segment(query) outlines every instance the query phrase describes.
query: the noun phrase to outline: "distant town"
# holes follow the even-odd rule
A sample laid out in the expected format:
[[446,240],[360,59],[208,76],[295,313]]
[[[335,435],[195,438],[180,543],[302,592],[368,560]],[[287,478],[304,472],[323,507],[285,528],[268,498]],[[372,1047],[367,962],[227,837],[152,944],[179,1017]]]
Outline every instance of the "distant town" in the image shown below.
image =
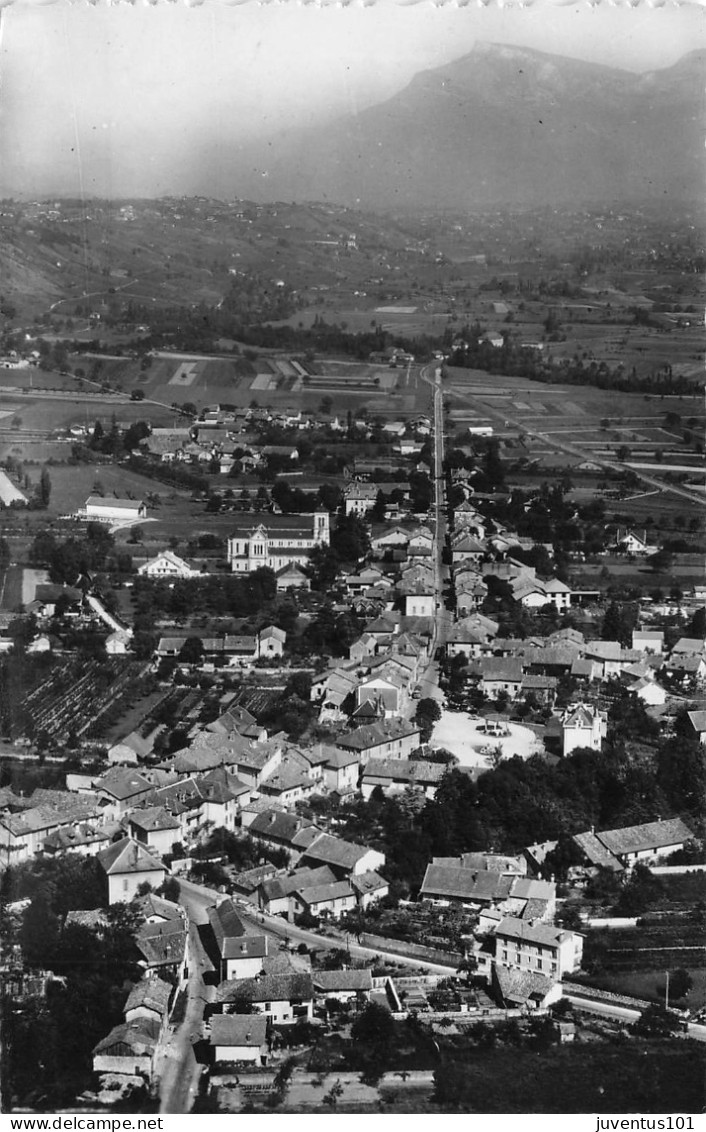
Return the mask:
[[706,1024],[706,531],[704,518],[703,233],[697,208],[654,205],[374,215],[341,207],[172,198],[155,201],[0,201],[0,229],[11,269],[0,299],[0,888],[3,1098],[13,1112],[701,1112]]

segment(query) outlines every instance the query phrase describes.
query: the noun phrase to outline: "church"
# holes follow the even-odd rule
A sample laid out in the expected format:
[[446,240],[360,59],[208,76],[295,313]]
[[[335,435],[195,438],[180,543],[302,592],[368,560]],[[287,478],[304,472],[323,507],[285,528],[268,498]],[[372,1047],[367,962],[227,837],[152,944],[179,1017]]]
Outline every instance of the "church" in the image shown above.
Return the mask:
[[328,545],[330,541],[330,517],[328,512],[322,507],[312,514],[244,514],[235,520],[236,529],[232,537],[228,539],[227,558],[232,571],[247,574],[266,567],[276,572],[294,565],[305,565],[313,549],[319,545]]

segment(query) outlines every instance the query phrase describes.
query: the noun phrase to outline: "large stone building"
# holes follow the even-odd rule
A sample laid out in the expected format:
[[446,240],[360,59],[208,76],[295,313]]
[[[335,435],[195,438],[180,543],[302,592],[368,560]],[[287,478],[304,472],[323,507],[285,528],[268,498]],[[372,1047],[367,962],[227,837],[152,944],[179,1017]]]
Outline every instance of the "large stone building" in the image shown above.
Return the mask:
[[266,513],[259,515],[245,514],[239,519],[235,519],[236,531],[228,541],[227,557],[232,571],[247,574],[266,566],[276,572],[295,565],[305,565],[313,549],[319,545],[328,545],[330,541],[330,517],[326,509],[320,508],[312,514],[277,515]]

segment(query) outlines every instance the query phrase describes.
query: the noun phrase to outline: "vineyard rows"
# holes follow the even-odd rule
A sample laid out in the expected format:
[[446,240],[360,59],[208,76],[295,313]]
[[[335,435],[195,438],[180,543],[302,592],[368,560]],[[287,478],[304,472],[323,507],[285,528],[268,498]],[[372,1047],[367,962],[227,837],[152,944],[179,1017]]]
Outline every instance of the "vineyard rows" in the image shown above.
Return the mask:
[[78,738],[85,733],[108,708],[115,704],[128,687],[142,678],[148,666],[141,662],[123,660],[119,658],[109,658],[105,660],[68,660],[53,670],[48,678],[26,696],[22,705],[25,718],[31,721],[31,731],[34,736],[44,733],[50,740],[62,742],[73,732]]

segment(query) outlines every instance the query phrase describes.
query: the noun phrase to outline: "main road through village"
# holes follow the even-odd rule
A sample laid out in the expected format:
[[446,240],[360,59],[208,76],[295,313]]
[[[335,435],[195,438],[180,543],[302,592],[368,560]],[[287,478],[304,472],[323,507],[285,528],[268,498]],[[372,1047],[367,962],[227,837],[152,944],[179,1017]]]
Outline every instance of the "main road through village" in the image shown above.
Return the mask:
[[[199,927],[208,922],[208,910],[221,898],[217,892],[180,879],[180,901],[188,913],[191,962],[186,990],[187,1000],[183,1021],[170,1032],[161,1052],[160,1067],[160,1098],[162,1113],[185,1113],[190,1111],[198,1089],[200,1071],[193,1045],[204,1036],[204,1013],[206,1005],[215,999],[215,971],[201,941]],[[441,367],[430,365],[421,369],[420,376],[432,389],[434,430],[434,522],[435,534],[434,573],[436,613],[430,661],[419,683],[421,696],[442,699],[438,681],[437,650],[445,644],[453,620],[444,603],[444,592],[451,572],[442,560],[447,530],[444,490],[444,416]],[[239,914],[248,933],[266,934],[278,948],[304,943],[308,948],[345,950],[353,959],[370,959],[386,953],[362,946],[345,933],[338,932],[325,936],[300,928],[282,919],[259,912],[242,901],[237,901]],[[575,1005],[625,1020],[632,1020],[632,1011],[605,1003],[587,1003],[582,1000]],[[536,433],[559,450],[583,456],[579,448]],[[419,960],[390,953],[386,957],[400,965],[419,968]],[[424,967],[434,973],[449,975],[455,967],[425,962]],[[688,1033],[697,1040],[706,1041],[706,1027],[691,1025]],[[643,474],[640,478],[663,489],[675,488]],[[505,417],[483,405],[483,411],[504,421]],[[472,396],[460,395],[460,399],[471,402]],[[682,489],[677,489],[676,494],[691,495]],[[617,467],[611,461],[602,461],[606,466]]]

